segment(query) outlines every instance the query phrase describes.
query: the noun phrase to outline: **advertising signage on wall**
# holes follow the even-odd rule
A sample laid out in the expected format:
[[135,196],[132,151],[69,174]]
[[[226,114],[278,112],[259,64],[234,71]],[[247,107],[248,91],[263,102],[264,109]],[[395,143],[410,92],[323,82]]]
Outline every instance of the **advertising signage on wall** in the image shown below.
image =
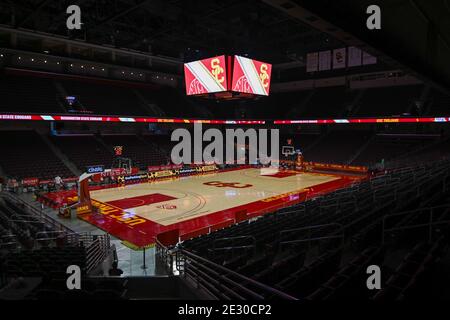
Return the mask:
[[104,166],[102,165],[97,165],[93,166],[89,166],[86,168],[86,172],[90,174],[101,173],[105,172],[104,171]]

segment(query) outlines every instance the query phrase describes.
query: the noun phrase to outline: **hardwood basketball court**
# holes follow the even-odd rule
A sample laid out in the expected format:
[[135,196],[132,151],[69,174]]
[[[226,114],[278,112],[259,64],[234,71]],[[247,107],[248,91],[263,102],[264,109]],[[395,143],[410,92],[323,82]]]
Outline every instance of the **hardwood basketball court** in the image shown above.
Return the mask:
[[[98,189],[90,192],[93,203],[98,209],[99,213],[79,214],[80,218],[117,237],[132,247],[136,248],[153,245],[158,234],[177,229],[181,240],[197,236],[248,219],[303,201],[308,197],[336,190],[361,179],[360,177],[342,175],[270,169],[243,168],[201,175]],[[65,201],[73,199],[75,195],[66,192],[53,195],[57,197],[65,196]]]

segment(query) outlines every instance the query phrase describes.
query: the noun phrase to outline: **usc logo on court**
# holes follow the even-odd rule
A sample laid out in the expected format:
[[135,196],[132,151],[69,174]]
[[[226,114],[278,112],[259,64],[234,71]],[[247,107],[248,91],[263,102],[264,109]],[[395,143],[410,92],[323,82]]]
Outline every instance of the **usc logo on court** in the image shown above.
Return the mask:
[[203,183],[204,185],[216,187],[221,188],[227,187],[232,188],[248,188],[254,186],[250,184],[242,184],[238,182],[228,182],[214,181],[210,181],[212,182],[207,182]]

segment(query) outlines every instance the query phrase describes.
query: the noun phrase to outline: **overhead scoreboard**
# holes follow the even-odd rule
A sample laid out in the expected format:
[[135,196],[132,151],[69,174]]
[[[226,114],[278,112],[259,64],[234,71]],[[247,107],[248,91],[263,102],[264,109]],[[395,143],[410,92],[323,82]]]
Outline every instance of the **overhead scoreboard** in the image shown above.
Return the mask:
[[224,55],[191,62],[184,64],[186,91],[186,95],[214,95],[217,97],[225,97],[229,94],[241,93],[250,96],[256,95],[259,96],[268,96],[270,92],[270,88],[272,65],[267,63],[239,56],[227,56]]

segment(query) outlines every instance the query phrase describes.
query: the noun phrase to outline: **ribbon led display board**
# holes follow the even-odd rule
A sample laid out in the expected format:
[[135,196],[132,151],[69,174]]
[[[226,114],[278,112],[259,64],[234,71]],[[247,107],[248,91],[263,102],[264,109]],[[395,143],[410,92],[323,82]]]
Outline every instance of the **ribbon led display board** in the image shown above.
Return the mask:
[[403,117],[381,118],[358,118],[336,119],[312,119],[290,120],[276,120],[272,121],[266,120],[226,120],[204,119],[159,118],[133,117],[99,116],[71,115],[55,115],[19,114],[0,114],[0,121],[56,121],[79,122],[110,122],[133,123],[163,123],[192,124],[196,123],[209,124],[242,125],[255,125],[268,124],[272,123],[276,125],[284,125],[307,124],[315,125],[330,124],[365,124],[388,123],[450,123],[450,117]]
[[450,122],[450,117],[395,117],[391,118],[365,118],[335,119],[331,119],[291,120],[275,120],[274,124],[278,125],[301,124],[363,124],[386,123],[445,123]]
[[72,115],[54,115],[56,114],[49,115],[27,114],[0,114],[0,121],[56,121],[79,122],[110,122],[133,123],[167,123],[190,124],[198,123],[205,124],[214,124],[237,125],[251,125],[264,124],[267,122],[263,120],[226,120],[204,119],[192,119],[170,118],[159,118],[137,117],[98,116]]

